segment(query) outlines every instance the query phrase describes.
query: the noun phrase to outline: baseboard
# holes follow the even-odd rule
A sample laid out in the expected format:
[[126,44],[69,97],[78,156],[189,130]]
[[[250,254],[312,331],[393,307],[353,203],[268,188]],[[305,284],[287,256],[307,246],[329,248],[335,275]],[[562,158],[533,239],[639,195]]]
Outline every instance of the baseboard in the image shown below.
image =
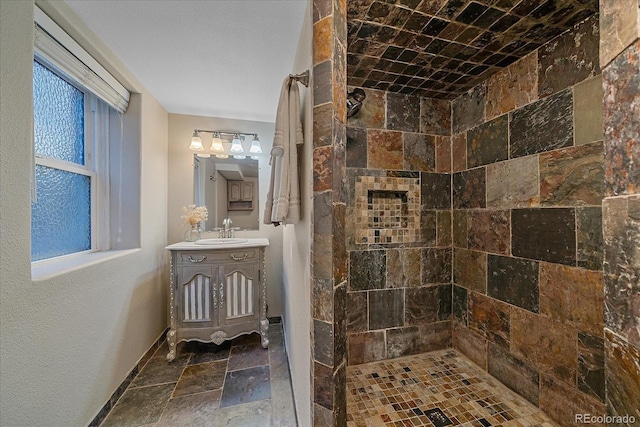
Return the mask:
[[98,427],[104,420],[128,387],[156,351],[162,344],[166,338],[168,328],[166,328],[140,359],[135,366],[129,373],[107,401],[88,425],[88,427]]

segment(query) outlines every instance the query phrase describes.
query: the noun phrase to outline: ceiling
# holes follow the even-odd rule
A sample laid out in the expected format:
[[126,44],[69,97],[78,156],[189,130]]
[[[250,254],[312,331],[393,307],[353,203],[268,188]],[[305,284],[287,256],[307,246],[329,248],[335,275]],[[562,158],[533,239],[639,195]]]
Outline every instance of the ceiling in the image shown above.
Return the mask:
[[217,0],[209,1],[173,0],[118,1],[108,0],[66,0],[66,2],[170,113],[185,114],[273,122],[283,79],[291,72],[307,4],[307,0],[247,0],[239,1]]
[[348,24],[348,85],[435,98],[451,99],[465,92],[497,71],[529,53],[599,10],[597,0],[370,0],[349,0],[347,4]]

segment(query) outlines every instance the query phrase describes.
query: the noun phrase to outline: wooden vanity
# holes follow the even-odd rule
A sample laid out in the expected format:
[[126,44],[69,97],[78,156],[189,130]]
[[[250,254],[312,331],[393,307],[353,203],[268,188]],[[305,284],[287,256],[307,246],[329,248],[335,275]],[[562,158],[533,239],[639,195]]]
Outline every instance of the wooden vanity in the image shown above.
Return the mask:
[[255,332],[261,333],[262,347],[267,348],[269,343],[267,333],[269,324],[266,315],[265,248],[270,244],[267,238],[255,238],[251,239],[207,239],[197,242],[181,242],[166,247],[170,252],[170,278],[169,301],[170,327],[167,337],[169,348],[167,360],[175,360],[177,344],[182,341],[212,342],[219,345],[240,335]]

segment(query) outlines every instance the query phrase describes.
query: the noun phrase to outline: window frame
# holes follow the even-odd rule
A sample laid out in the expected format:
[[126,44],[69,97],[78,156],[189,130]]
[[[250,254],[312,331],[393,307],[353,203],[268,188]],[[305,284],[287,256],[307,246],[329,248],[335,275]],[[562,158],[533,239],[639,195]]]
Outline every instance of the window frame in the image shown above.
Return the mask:
[[[67,31],[75,25],[64,18],[53,20],[49,15],[50,7],[44,2],[41,6],[34,4],[34,59],[72,85],[99,102],[85,102],[85,107],[92,106],[91,114],[85,114],[85,125],[92,124],[85,132],[85,143],[91,135],[101,142],[92,148],[90,160],[96,167],[97,178],[91,180],[92,203],[91,220],[91,249],[31,262],[31,277],[34,282],[38,282],[139,252],[142,246],[141,187],[142,172],[140,128],[142,120],[140,97],[131,92],[130,85],[126,87],[101,63],[102,57],[95,58],[83,47],[93,43],[81,34],[72,38]],[[31,151],[31,194],[33,198],[35,187],[35,144],[32,140]],[[85,164],[90,166],[89,160],[85,157]],[[41,156],[43,163],[49,161]],[[113,70],[119,67],[110,64]]]
[[[88,176],[90,181],[90,222],[91,226],[90,245],[89,249],[32,261],[32,267],[59,261],[98,251],[110,250],[109,197],[109,106],[86,88],[69,78],[52,66],[45,60],[34,53],[34,60],[61,79],[81,92],[84,98],[84,139],[83,143],[84,155],[84,165],[77,163],[48,156],[36,152],[35,141],[33,141],[34,159],[34,169],[37,165],[81,175]],[[35,188],[37,192],[37,182]]]

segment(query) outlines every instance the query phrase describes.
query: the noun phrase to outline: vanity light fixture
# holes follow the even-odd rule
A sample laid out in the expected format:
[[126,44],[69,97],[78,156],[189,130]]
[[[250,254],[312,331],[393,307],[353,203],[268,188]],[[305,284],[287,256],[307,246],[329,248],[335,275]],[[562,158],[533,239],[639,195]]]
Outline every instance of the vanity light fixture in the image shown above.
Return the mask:
[[191,142],[189,149],[196,152],[200,152],[204,151],[204,147],[203,147],[201,138],[199,135],[199,131],[195,130],[192,137]]
[[224,152],[224,148],[222,142],[222,140],[219,132],[215,132],[212,140],[212,144],[210,150],[215,153],[222,153]]
[[262,153],[261,145],[257,135],[255,135],[251,143],[251,146],[249,150],[250,153]]
[[[228,159],[230,154],[239,159],[243,159],[247,157],[243,145],[246,136],[250,136],[253,138],[249,152],[253,154],[263,153],[257,133],[234,132],[213,130],[194,129],[193,135],[189,149],[197,154],[201,157],[209,157],[214,154],[217,158]],[[206,133],[212,134],[213,138],[209,150],[205,150],[202,143],[201,134]]]
[[235,134],[233,140],[232,139],[232,144],[230,148],[230,152],[235,153],[243,153],[244,151],[240,137],[238,134]]

